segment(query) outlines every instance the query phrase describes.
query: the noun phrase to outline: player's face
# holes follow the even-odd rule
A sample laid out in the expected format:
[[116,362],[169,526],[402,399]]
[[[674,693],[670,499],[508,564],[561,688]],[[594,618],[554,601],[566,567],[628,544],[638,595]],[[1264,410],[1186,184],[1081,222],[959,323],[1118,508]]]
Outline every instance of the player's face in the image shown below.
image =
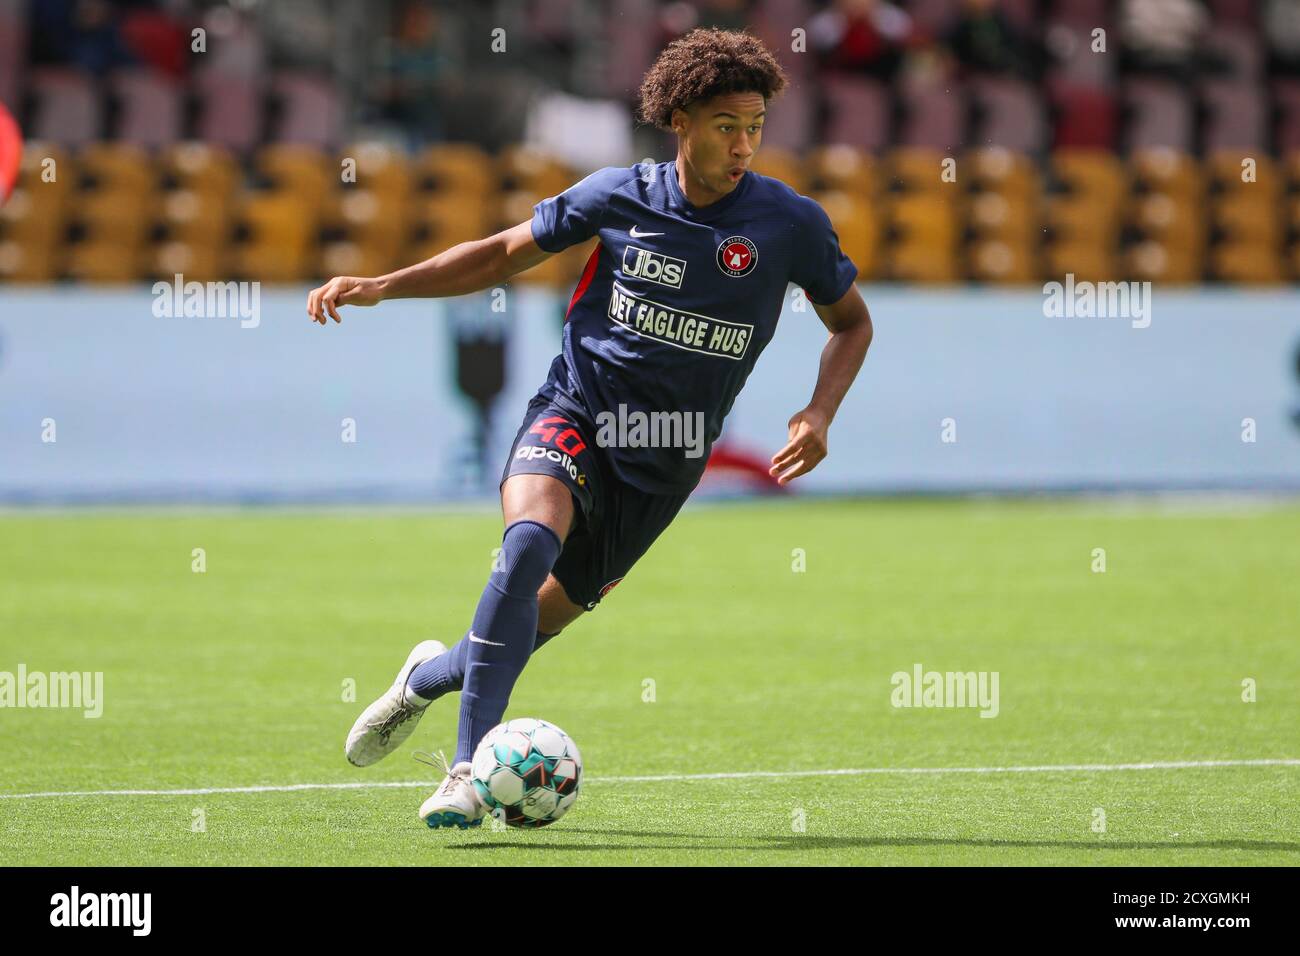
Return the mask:
[[758,93],[735,93],[718,96],[674,113],[674,126],[680,134],[680,148],[694,184],[703,192],[721,197],[734,189],[747,170],[759,145],[766,112],[765,99]]

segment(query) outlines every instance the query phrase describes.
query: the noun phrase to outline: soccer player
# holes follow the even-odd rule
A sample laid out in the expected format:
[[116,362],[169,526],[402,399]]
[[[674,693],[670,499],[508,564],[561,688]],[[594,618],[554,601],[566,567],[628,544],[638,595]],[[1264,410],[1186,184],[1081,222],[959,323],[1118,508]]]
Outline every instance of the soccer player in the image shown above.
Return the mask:
[[[702,477],[710,448],[754,364],[774,333],[790,282],[801,287],[829,332],[810,402],[788,420],[788,443],[772,457],[770,473],[783,485],[811,470],[827,455],[827,431],[867,352],[872,336],[871,317],[854,283],[857,274],[820,206],[779,181],[750,171],[770,101],[785,87],[785,74],[770,51],[749,33],[700,28],[667,45],[642,81],[640,118],[677,134],[676,160],[600,169],[559,195],[536,203],[532,219],[486,239],[458,245],[428,260],[379,278],[336,277],[308,294],[307,312],[323,326],[344,305],[371,306],[390,298],[457,296],[493,287],[571,245],[599,237],[568,306],[561,353],[526,412],[499,484],[505,529],[500,552],[465,636],[451,649],[431,639],[413,648],[391,688],[361,714],[347,738],[345,754],[354,765],[367,766],[390,754],[408,737],[431,701],[460,690],[458,745],[443,782],[418,811],[429,827],[476,826],[485,812],[470,781],[471,756],[486,732],[501,721],[512,690],[530,655],[609,594],[670,523]],[[595,425],[602,414],[616,414],[703,415],[705,448],[621,447]]]

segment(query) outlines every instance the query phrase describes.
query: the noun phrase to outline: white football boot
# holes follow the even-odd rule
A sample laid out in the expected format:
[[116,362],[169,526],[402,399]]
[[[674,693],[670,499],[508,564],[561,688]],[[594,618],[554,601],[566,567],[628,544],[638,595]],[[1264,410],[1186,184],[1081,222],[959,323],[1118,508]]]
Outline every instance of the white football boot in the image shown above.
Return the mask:
[[345,754],[348,761],[357,766],[367,766],[377,762],[394,751],[411,735],[428,705],[417,698],[407,697],[407,683],[412,671],[420,664],[447,652],[446,646],[435,640],[428,640],[415,645],[391,687],[363,711],[351,729],[345,745]]
[[480,826],[488,810],[480,801],[471,779],[471,764],[465,761],[449,767],[443,754],[437,754],[439,762],[423,759],[426,755],[417,753],[417,759],[444,770],[446,776],[433,795],[424,801],[419,811],[419,817],[432,829],[457,827],[463,830]]

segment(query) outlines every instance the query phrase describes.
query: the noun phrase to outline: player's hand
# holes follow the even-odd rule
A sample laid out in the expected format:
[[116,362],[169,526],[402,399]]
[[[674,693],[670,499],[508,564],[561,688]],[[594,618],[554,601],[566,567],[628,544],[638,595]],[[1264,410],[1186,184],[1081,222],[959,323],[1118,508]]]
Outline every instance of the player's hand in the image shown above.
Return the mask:
[[769,474],[776,477],[779,485],[784,486],[796,477],[810,471],[826,457],[828,452],[827,437],[830,421],[828,416],[810,407],[797,412],[789,421],[789,442],[773,456]]
[[327,316],[333,318],[336,323],[342,322],[337,310],[340,305],[373,306],[383,299],[379,283],[376,279],[342,276],[332,279],[309,293],[307,301],[307,312],[313,321],[323,325],[327,324]]

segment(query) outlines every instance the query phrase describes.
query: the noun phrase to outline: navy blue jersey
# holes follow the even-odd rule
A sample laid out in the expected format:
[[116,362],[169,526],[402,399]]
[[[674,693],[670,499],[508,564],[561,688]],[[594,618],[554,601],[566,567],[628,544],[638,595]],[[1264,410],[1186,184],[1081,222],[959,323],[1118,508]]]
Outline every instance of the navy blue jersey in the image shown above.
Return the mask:
[[856,278],[857,269],[841,250],[827,215],[818,204],[778,180],[747,171],[730,194],[707,206],[694,207],[679,190],[675,161],[600,169],[560,194],[537,203],[530,228],[539,248],[553,253],[596,236],[601,240],[587,263],[568,310],[561,351],[540,394],[573,403],[599,426],[603,412],[635,423],[634,413],[680,413],[703,423],[705,447],[688,455],[680,448],[601,443],[616,477],[645,491],[662,494],[688,492],[700,479],[712,444],[756,361],[774,333],[789,283],[795,283],[814,304],[838,302]]

